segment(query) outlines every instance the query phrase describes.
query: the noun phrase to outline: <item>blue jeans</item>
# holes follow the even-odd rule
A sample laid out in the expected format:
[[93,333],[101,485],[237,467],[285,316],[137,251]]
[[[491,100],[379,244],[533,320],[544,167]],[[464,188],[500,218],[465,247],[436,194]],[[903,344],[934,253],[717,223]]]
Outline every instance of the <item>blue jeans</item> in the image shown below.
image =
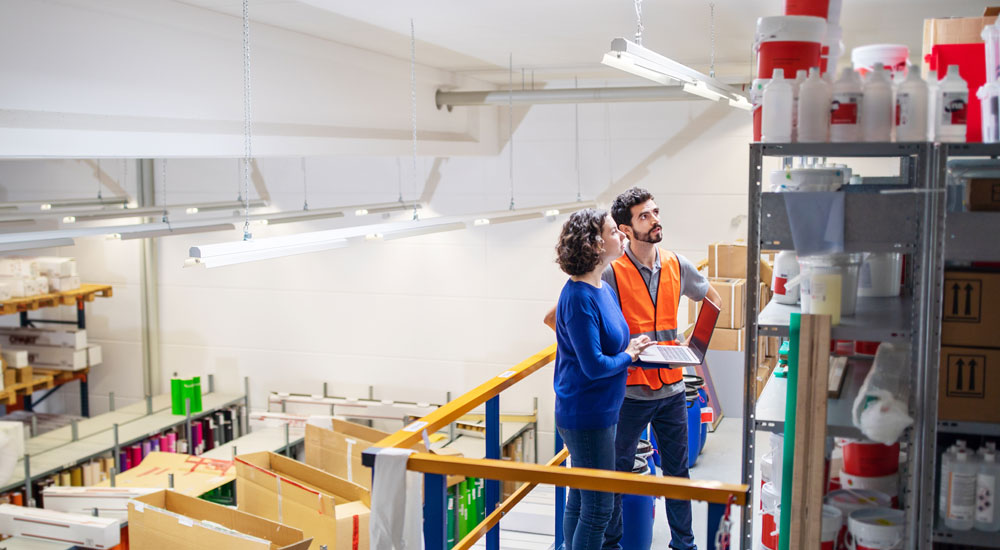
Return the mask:
[[[688,416],[685,394],[681,393],[659,400],[634,400],[626,397],[621,409],[615,443],[616,471],[632,472],[638,440],[644,428],[651,423],[660,456],[663,475],[688,478]],[[692,526],[692,511],[690,501],[683,500],[665,499],[666,515],[671,533],[669,547],[675,550],[696,550]],[[607,531],[603,548],[607,550],[621,550],[620,542],[623,534],[622,507],[622,494],[615,494],[612,518]]]
[[[608,524],[611,519],[614,497],[612,493],[570,489],[564,516],[565,550],[600,550]],[[609,470],[615,470],[615,457],[614,448],[616,427],[613,425],[607,428],[591,430],[581,430],[557,428],[570,453],[572,467],[580,467]]]

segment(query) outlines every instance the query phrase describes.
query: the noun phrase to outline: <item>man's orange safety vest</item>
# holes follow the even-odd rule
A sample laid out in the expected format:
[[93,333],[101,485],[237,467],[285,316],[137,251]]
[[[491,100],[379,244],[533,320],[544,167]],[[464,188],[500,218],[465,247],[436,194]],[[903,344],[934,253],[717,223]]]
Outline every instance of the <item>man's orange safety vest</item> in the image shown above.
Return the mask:
[[[659,253],[661,264],[656,301],[654,304],[648,288],[638,268],[626,253],[612,263],[618,290],[618,296],[621,308],[630,330],[630,338],[646,335],[661,344],[676,343],[677,319],[677,310],[681,288],[679,261],[674,253],[660,249]],[[635,367],[629,367],[626,385],[645,385],[655,391],[666,385],[674,384],[682,380],[682,369],[646,369]]]

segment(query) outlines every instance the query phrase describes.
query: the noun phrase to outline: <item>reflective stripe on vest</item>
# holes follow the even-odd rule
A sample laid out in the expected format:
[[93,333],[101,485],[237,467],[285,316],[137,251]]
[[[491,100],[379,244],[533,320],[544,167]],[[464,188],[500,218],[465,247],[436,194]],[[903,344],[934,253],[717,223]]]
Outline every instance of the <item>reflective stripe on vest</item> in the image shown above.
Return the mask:
[[[630,338],[646,335],[660,343],[674,343],[676,339],[677,323],[677,310],[680,293],[680,275],[679,262],[675,254],[661,249],[659,253],[661,264],[655,305],[648,288],[638,268],[626,254],[615,260],[612,264],[618,289],[618,298],[630,331]],[[664,386],[680,382],[683,374],[682,369],[647,369],[630,367],[626,383],[630,385],[645,385],[655,391]]]

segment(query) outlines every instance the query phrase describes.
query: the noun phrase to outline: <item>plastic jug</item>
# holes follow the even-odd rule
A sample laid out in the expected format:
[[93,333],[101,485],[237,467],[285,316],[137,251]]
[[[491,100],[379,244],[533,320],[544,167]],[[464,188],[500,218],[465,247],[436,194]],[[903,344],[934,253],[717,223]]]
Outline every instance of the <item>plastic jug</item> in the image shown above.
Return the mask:
[[974,520],[974,526],[977,530],[993,532],[1000,531],[1000,513],[997,509],[997,491],[1000,487],[1000,465],[997,461],[997,454],[989,451],[983,454],[977,475],[976,492],[976,510]]
[[860,78],[857,73],[848,67],[843,69],[841,75],[834,83],[832,89],[832,97],[830,117],[830,141],[835,142],[854,142],[860,140],[860,127],[859,123],[860,111],[863,96]]
[[921,79],[919,70],[909,71],[907,78],[900,86],[896,96],[895,116],[896,138],[897,142],[913,142],[924,141],[928,139],[927,125],[928,117],[927,111],[928,107],[928,91],[927,84]]
[[799,274],[799,264],[794,251],[780,251],[775,257],[775,261],[772,278],[771,285],[773,293],[773,299],[776,303],[792,305],[796,304],[799,300],[799,293],[797,288],[786,286],[787,282],[795,277]]
[[799,102],[801,85],[804,83],[807,77],[807,71],[803,69],[796,70],[795,78],[792,82],[793,91],[792,114],[792,141],[795,142],[799,141],[798,136],[798,106]]
[[792,116],[793,88],[792,83],[785,79],[783,69],[774,69],[772,79],[765,87],[763,92],[762,123],[762,142],[790,142],[792,138]]
[[965,142],[969,93],[966,81],[959,75],[959,65],[949,65],[945,78],[939,81],[935,100],[936,139],[941,142]]
[[889,76],[882,63],[875,63],[874,69],[864,84],[860,118],[862,140],[870,142],[890,142],[892,126],[892,86]]
[[976,505],[976,488],[978,472],[978,467],[970,457],[970,453],[964,449],[959,449],[955,454],[948,480],[948,488],[945,524],[948,528],[956,530],[971,530],[974,525],[974,517]]
[[814,67],[810,71],[809,77],[800,85],[798,104],[798,132],[797,136],[799,142],[825,142],[829,140],[829,126],[830,118],[829,113],[832,95],[832,90],[830,84],[820,76],[818,68]]

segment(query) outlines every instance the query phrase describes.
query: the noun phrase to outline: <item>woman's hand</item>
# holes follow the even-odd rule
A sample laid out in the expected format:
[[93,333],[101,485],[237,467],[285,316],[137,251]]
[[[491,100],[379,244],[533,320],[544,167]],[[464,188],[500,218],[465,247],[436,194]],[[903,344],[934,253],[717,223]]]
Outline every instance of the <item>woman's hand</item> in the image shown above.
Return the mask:
[[633,339],[629,343],[625,351],[629,354],[633,362],[635,362],[642,351],[656,343],[647,336],[643,335]]

